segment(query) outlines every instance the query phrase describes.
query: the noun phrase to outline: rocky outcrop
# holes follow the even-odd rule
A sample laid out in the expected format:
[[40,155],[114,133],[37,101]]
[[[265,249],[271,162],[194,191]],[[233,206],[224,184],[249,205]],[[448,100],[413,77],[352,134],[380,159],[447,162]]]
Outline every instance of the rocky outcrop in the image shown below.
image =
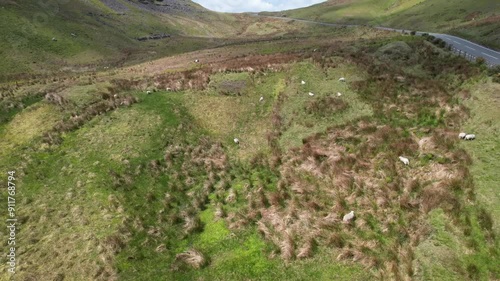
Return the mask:
[[140,37],[139,37],[136,39],[140,41],[155,40],[167,38],[172,36],[169,34],[162,33],[160,34],[152,34],[148,36]]
[[179,12],[184,13],[194,14],[206,11],[203,7],[191,1],[181,0],[164,0],[160,1],[146,0],[127,0],[131,3],[135,4],[136,7],[145,10],[162,13],[166,13],[170,14]]

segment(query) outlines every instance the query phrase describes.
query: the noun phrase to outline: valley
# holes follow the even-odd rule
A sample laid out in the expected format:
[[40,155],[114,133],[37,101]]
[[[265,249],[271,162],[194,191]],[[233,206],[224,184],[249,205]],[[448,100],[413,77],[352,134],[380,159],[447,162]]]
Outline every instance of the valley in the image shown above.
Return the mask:
[[[424,36],[413,36],[362,26],[343,28],[241,14],[217,14],[189,1],[78,1],[79,9],[58,0],[59,12],[49,22],[29,30],[28,44],[2,48],[0,116],[0,170],[7,180],[7,171],[15,171],[16,274],[9,273],[7,260],[0,265],[0,280],[462,280],[495,280],[500,278],[498,185],[499,133],[498,117],[500,72],[481,61],[471,62],[448,51]],[[21,12],[38,6],[10,0],[0,12],[22,22]],[[139,37],[165,33],[171,37],[140,42]],[[7,30],[2,20],[4,34],[28,34],[16,25]],[[473,142],[459,139],[461,131],[477,135]],[[8,193],[0,193],[0,202],[8,202]],[[7,208],[1,206],[0,215],[7,218]],[[354,219],[343,219],[352,210]],[[89,12],[108,16],[85,16]],[[4,226],[2,237],[10,235]],[[93,25],[99,33],[88,31]]]

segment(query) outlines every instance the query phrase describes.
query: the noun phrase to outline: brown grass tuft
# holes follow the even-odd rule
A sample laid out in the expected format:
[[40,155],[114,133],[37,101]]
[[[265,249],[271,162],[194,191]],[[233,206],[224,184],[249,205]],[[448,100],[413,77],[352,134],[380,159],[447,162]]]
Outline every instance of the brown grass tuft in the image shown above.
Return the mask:
[[294,256],[294,244],[293,240],[291,236],[288,232],[284,232],[283,234],[284,238],[280,243],[279,248],[280,246],[280,252],[281,258],[287,261],[291,260]]
[[311,238],[310,238],[306,240],[306,241],[298,250],[297,258],[300,259],[311,257],[313,253],[313,248],[315,245],[315,240]]
[[188,235],[198,231],[202,230],[203,226],[203,225],[199,217],[187,214],[188,213],[183,213],[182,216],[184,221],[183,228],[185,234]]
[[208,261],[203,254],[199,251],[195,249],[191,249],[189,250],[184,252],[176,255],[175,259],[172,265],[172,270],[179,270],[181,265],[186,265],[190,267],[195,269],[199,269],[202,268],[208,264]]

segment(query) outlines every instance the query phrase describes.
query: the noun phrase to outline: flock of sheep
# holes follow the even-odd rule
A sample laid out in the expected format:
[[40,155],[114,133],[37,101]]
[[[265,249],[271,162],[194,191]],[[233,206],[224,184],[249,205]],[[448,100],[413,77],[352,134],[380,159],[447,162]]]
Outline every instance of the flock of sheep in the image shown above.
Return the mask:
[[[235,144],[239,144],[240,142],[238,138],[234,138],[233,140]],[[338,79],[340,82],[344,82],[347,80],[343,77],[342,77]],[[264,97],[262,95],[259,99],[259,102],[263,102],[264,101]],[[301,80],[301,85],[305,85],[307,83],[303,80]],[[314,93],[310,92],[309,91],[309,96],[314,96]],[[339,91],[336,95],[340,97],[342,95]],[[196,63],[200,62],[198,61],[200,60],[195,60]],[[150,94],[150,91],[147,91],[147,94]]]
[[[462,132],[459,134],[459,138],[465,140],[474,140],[476,138],[475,134],[469,134]],[[399,156],[400,161],[403,162],[404,165],[409,165],[409,159],[405,157],[401,156]]]
[[[476,136],[474,135],[476,134],[467,134],[463,132],[459,134],[459,138],[465,140],[474,140]],[[344,223],[348,223],[355,218],[354,212],[352,211],[351,210],[348,214],[344,215],[343,220]],[[399,156],[400,161],[405,165],[409,165],[409,159],[405,157],[401,156]]]
[[[342,77],[338,80],[341,82],[345,82],[347,80],[343,77]],[[316,95],[312,92],[309,92],[308,95],[312,97],[312,96]],[[337,95],[339,98],[342,94],[343,93],[337,92]],[[306,82],[302,80],[301,83],[301,85],[305,85],[306,83]]]
[[[468,134],[463,132],[459,134],[459,138],[465,140],[474,140],[476,136],[474,135],[476,134]],[[405,165],[409,165],[409,159],[405,157],[401,156],[399,156],[399,160]],[[354,215],[352,211],[350,213],[345,216],[344,217],[344,221],[348,221],[352,219]],[[240,141],[236,136],[233,140],[235,144],[239,145]],[[342,77],[338,79],[341,82],[346,82],[346,78]],[[264,97],[262,95],[259,99],[259,103],[264,101]],[[301,80],[301,85],[305,85],[307,83],[303,80]],[[152,91],[148,90],[146,92],[148,95],[152,93]],[[310,92],[309,91],[309,96],[314,96],[314,93]],[[339,91],[337,94],[338,98],[342,95]],[[199,62],[198,58],[193,62],[198,63],[200,63]]]
[[476,134],[467,134],[463,132],[459,134],[459,138],[465,140],[474,140],[476,136],[474,135]]
[[[348,223],[352,221],[355,218],[354,211],[350,211],[350,212],[344,215],[343,217],[343,221],[344,223]],[[474,135],[476,134],[468,134],[463,132],[459,134],[459,138],[465,140],[474,140],[476,136]],[[408,158],[401,156],[399,156],[399,160],[405,165],[409,165],[410,162]],[[345,82],[347,80],[343,77],[342,77],[338,80],[341,82]],[[234,140],[235,144],[239,144],[239,140],[238,138],[234,138]],[[305,85],[307,83],[303,80],[302,79],[301,84],[301,85]],[[314,96],[314,93],[310,92],[309,91],[309,96]],[[336,95],[340,97],[342,95],[339,91]],[[258,102],[262,102],[264,99],[262,96]]]
[[[343,217],[343,221],[344,223],[348,223],[352,221],[355,218],[354,211],[350,211],[350,212],[344,215]],[[465,140],[474,140],[476,136],[474,135],[476,134],[469,134],[462,132],[459,134],[459,138]],[[408,158],[401,156],[399,156],[399,160],[405,165],[409,165],[410,162]],[[235,144],[240,145],[240,140],[236,136],[233,140]],[[342,77],[338,79],[341,82],[346,82],[346,78]],[[261,96],[259,100],[259,102],[263,102],[265,97]],[[307,83],[303,80],[301,80],[301,85],[305,85]],[[149,90],[146,91],[147,95],[153,93]],[[314,96],[314,93],[310,92],[309,91],[309,96]],[[340,97],[342,95],[339,91],[336,95]],[[193,62],[198,63],[200,63],[199,62],[198,58]]]

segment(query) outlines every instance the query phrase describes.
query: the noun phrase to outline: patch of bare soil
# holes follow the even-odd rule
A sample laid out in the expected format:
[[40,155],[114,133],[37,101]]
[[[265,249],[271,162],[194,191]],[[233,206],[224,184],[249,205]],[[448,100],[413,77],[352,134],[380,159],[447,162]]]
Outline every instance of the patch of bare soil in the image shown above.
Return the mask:
[[481,12],[480,11],[476,11],[476,12],[471,13],[467,15],[466,14],[465,20],[468,21],[474,20],[480,16],[481,14]]
[[243,94],[244,94],[247,85],[246,81],[242,80],[238,80],[240,81],[222,81],[217,87],[223,95],[235,95],[239,96]]
[[480,20],[474,21],[475,22],[470,24],[470,25],[475,26],[480,26],[490,24],[494,24],[500,22],[500,15],[492,15],[490,16],[489,16]]

